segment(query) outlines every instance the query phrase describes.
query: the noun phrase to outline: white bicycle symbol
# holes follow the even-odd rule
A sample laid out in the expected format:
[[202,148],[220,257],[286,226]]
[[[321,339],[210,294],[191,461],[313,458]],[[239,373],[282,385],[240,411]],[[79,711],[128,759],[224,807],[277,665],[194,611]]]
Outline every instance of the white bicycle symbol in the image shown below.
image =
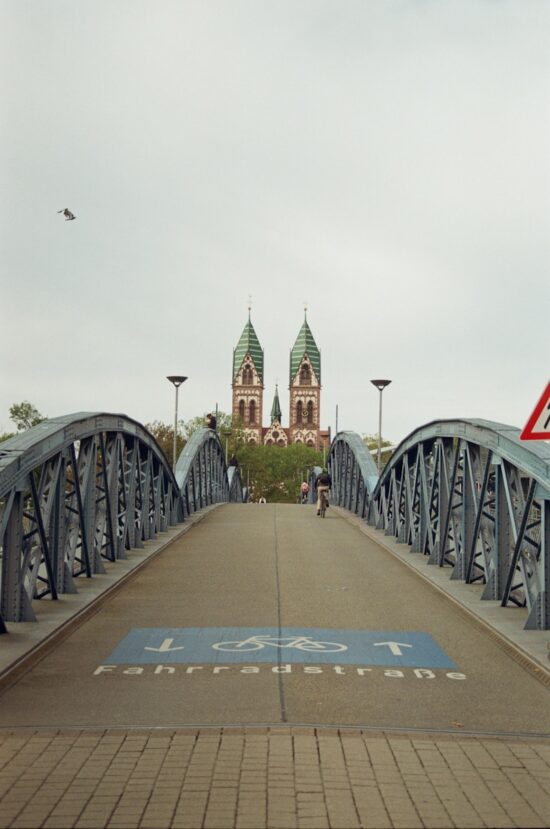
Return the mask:
[[325,652],[325,653],[346,651],[348,649],[346,645],[340,643],[316,641],[311,638],[306,636],[286,637],[278,637],[267,635],[255,635],[241,641],[232,641],[216,643],[212,645],[213,649],[229,652],[237,652],[261,650],[267,646],[272,646],[278,648],[293,648],[301,651],[312,652]]

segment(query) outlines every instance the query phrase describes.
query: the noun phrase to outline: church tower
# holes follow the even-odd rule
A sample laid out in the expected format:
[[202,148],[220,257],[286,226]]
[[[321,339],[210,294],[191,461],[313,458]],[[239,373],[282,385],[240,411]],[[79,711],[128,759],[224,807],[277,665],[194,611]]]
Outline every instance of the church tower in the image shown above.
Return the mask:
[[290,399],[289,432],[290,443],[302,443],[317,449],[321,448],[320,423],[321,361],[320,353],[308,324],[306,311],[305,319],[290,354],[290,376],[289,383]]
[[240,418],[247,442],[259,444],[262,442],[262,426],[264,378],[264,353],[251,322],[249,309],[249,316],[238,343],[233,353],[232,390],[232,415]]
[[276,385],[275,394],[271,410],[270,419],[270,426],[264,430],[264,434],[263,441],[265,445],[275,445],[284,447],[288,445],[288,429],[285,429],[281,426],[282,414],[278,392],[278,385]]

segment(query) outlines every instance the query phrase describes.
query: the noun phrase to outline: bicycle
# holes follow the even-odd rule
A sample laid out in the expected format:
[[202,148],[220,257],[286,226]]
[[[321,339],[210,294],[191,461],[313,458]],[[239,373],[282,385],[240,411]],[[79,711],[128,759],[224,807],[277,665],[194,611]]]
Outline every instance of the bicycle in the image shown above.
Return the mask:
[[242,652],[255,651],[263,649],[267,646],[271,646],[277,648],[294,648],[301,651],[310,652],[323,652],[328,653],[339,652],[347,650],[347,646],[340,643],[317,641],[306,636],[284,637],[278,637],[267,635],[255,635],[244,640],[223,642],[213,644],[212,648],[220,651],[233,652]]
[[328,489],[321,488],[319,492],[319,497],[320,509],[319,511],[320,517],[324,518],[325,516],[326,510],[328,506]]

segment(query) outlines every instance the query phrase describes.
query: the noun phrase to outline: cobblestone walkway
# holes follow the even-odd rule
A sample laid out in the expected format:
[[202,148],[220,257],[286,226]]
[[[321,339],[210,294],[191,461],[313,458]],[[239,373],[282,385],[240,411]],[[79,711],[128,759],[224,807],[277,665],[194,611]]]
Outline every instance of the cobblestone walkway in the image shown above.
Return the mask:
[[511,739],[458,735],[392,734],[366,731],[288,727],[242,729],[222,728],[167,730],[1,731],[0,736],[0,827],[36,828],[119,829],[226,829],[306,829],[373,827],[544,827],[550,825],[550,740]]

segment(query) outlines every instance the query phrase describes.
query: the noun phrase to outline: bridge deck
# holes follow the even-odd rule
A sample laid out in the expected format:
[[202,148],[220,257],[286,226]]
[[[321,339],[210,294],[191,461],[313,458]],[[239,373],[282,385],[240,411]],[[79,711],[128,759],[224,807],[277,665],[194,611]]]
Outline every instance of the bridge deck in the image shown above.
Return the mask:
[[[227,505],[210,512],[192,531],[173,544],[46,657],[3,693],[0,714],[3,769],[0,826],[202,826],[345,826],[422,826],[545,825],[550,819],[550,711],[547,688],[471,619],[332,509],[323,522],[311,507]],[[140,808],[128,811],[128,791]],[[219,731],[231,727],[251,726],[243,731]]]

